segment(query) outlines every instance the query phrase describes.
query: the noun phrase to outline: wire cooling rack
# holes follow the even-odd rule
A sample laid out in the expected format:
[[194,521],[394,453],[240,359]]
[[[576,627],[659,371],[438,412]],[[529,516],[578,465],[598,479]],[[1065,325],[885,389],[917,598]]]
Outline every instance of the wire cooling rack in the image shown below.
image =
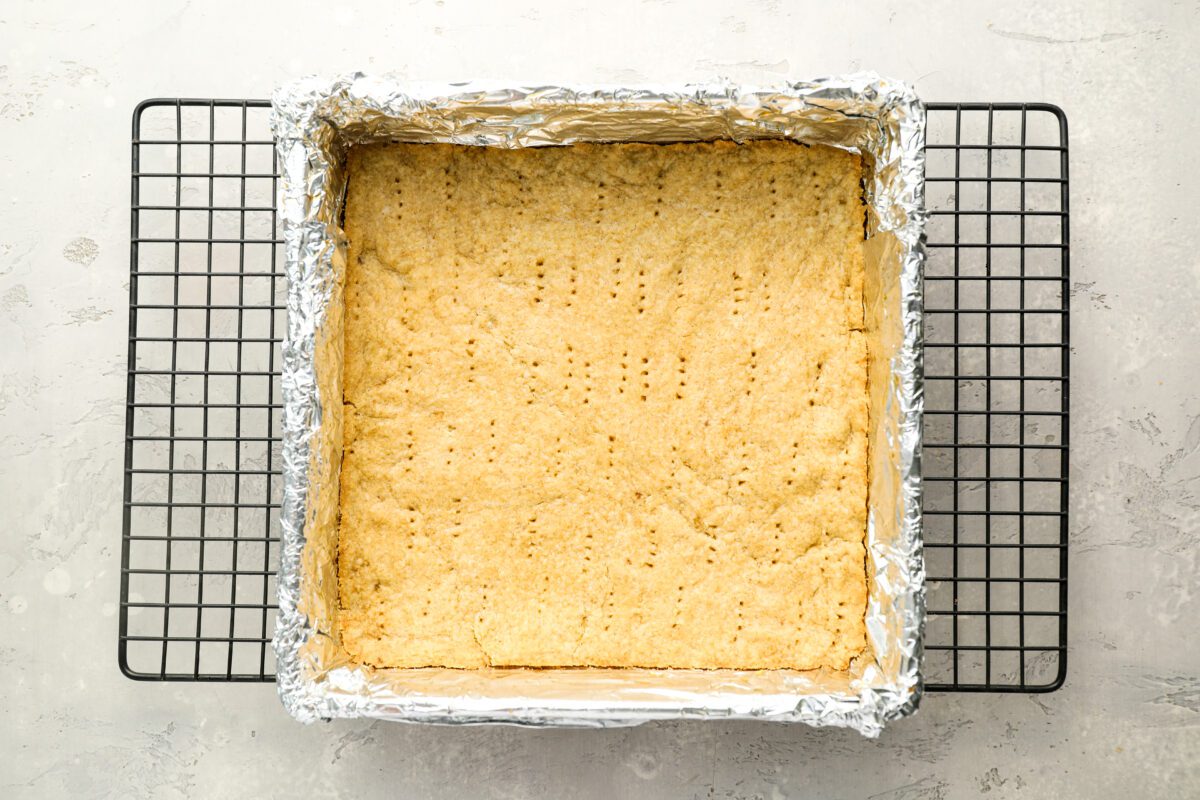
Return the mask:
[[[270,640],[275,620],[278,509],[281,497],[279,344],[284,327],[286,285],[274,208],[277,174],[264,101],[164,99],[139,104],[133,119],[129,359],[119,651],[120,668],[131,679],[268,682],[275,676]],[[1061,684],[1066,674],[1068,382],[1068,191],[1066,119],[1058,108],[1040,104],[930,104],[927,165],[929,259],[926,274],[925,538],[928,575],[927,679],[930,690],[1050,692]]]

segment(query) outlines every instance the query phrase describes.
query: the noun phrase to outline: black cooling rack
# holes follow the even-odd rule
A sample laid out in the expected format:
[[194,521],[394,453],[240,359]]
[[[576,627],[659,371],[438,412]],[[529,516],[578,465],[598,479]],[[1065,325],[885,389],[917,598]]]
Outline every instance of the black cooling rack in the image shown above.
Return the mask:
[[[278,508],[281,497],[279,345],[285,322],[285,283],[274,206],[277,178],[264,101],[167,99],[143,102],[133,114],[132,217],[127,425],[119,646],[120,667],[131,679],[268,682],[275,675],[270,641],[275,619]],[[1068,164],[1066,119],[1057,107],[1039,104],[933,104],[929,106],[928,156],[929,254],[926,276],[925,534],[928,571],[927,681],[931,690],[1050,692],[1061,684],[1066,672],[1068,384]]]

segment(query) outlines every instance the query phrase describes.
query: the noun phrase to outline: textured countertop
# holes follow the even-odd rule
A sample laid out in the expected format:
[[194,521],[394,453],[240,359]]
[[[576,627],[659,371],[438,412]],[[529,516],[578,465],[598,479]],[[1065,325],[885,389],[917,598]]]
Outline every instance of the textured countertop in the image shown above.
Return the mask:
[[[811,10],[784,0],[731,4],[614,0],[596,9],[579,0],[535,6],[508,2],[288,3],[280,15],[252,3],[11,1],[0,10],[0,464],[0,694],[5,797],[885,797],[889,798],[1190,796],[1200,791],[1200,498],[1199,221],[1194,211],[1200,161],[1190,155],[1200,88],[1182,72],[1200,46],[1200,6],[1193,2],[1077,2],[1036,9],[1016,2],[927,3],[920,12],[871,1],[859,16],[842,3]],[[151,96],[266,97],[274,85],[303,73],[393,69],[412,79],[502,78],[629,83],[726,77],[754,82],[866,68],[907,79],[929,100],[1048,101],[1063,106],[1071,124],[1072,302],[1070,660],[1065,688],[1048,695],[931,694],[917,714],[870,742],[853,733],[752,723],[663,723],[603,732],[340,723],[301,727],[283,713],[271,685],[138,684],[120,676],[116,661],[128,291],[129,119],[135,103]]]

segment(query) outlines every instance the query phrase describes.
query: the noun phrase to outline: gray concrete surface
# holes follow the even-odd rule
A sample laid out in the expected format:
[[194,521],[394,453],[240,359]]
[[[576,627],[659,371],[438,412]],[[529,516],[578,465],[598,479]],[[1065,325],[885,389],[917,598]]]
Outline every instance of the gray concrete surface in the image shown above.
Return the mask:
[[[813,4],[766,0],[727,4],[656,0],[530,4],[441,0],[383,3],[291,2],[278,12],[250,3],[9,1],[0,6],[0,598],[0,793],[7,797],[887,797],[1180,797],[1200,795],[1200,395],[1200,274],[1195,131],[1200,92],[1192,75],[1200,42],[1200,7],[1194,2],[1015,3]],[[150,96],[257,97],[294,75],[356,68],[393,69],[410,78],[512,78],[632,82],[724,76],[757,81],[867,67],[908,79],[930,100],[1045,100],[1063,105],[1072,123],[1073,299],[1071,638],[1067,686],[1046,696],[938,695],[875,742],[844,732],[744,723],[675,723],[604,732],[434,728],[346,723],[300,727],[283,714],[271,686],[137,684],[119,676],[116,661],[128,261],[129,117],[135,102]]]

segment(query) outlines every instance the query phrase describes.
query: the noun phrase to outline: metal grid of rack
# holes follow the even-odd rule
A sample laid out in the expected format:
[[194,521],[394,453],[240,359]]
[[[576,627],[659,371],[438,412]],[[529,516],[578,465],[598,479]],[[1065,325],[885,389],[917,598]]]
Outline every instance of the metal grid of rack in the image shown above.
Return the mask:
[[[139,104],[133,119],[129,359],[119,652],[121,670],[132,679],[269,682],[275,673],[270,641],[275,618],[278,506],[281,498],[279,345],[284,326],[286,284],[274,210],[277,176],[264,101],[171,99]],[[1065,116],[1054,106],[1034,104],[930,104],[926,185],[931,212],[926,287],[925,537],[928,574],[927,679],[930,690],[1049,691],[1060,686],[1066,671],[1068,382],[1068,160]]]

